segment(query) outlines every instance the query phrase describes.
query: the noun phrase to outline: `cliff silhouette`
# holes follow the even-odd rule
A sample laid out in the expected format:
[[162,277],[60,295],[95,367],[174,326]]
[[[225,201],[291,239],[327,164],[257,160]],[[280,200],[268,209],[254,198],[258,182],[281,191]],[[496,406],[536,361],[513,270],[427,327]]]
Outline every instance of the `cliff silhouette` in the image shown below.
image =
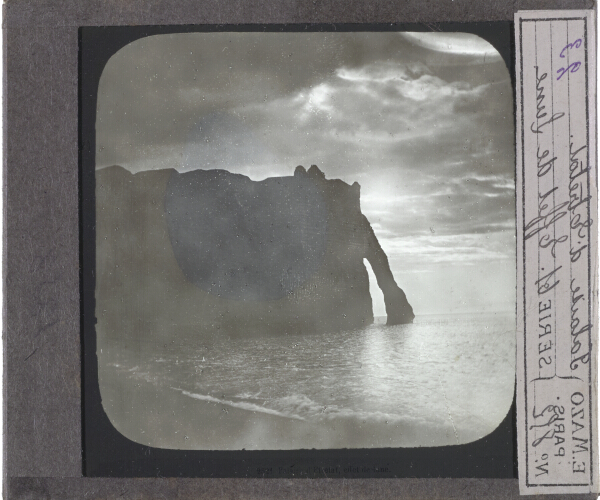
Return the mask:
[[257,183],[245,176],[221,170],[197,170],[181,173],[171,169],[141,172],[134,175],[117,165],[96,171],[96,237],[97,241],[96,306],[99,331],[108,338],[139,339],[149,335],[168,336],[174,333],[219,332],[233,336],[257,333],[283,334],[360,328],[374,322],[368,275],[363,259],[369,261],[384,295],[388,325],[412,322],[414,315],[404,293],[394,279],[387,259],[368,220],[361,212],[359,183],[350,185],[338,179],[328,180],[314,164],[307,170],[298,165],[293,176],[268,178]]

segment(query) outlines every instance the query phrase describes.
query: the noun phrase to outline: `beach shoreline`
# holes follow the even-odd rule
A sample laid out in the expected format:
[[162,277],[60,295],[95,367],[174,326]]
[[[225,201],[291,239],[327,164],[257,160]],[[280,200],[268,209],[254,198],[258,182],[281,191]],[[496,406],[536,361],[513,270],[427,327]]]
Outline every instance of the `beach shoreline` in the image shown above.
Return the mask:
[[434,447],[437,440],[442,445],[447,443],[453,431],[451,426],[439,429],[417,424],[364,421],[354,418],[329,418],[305,420],[232,406],[228,403],[191,397],[174,388],[166,388],[139,378],[132,384],[127,383],[127,379],[105,368],[101,372],[101,394],[103,407],[115,429],[131,441],[157,448],[191,450],[271,450],[315,449],[305,443],[319,443],[319,449],[422,447],[424,432]]

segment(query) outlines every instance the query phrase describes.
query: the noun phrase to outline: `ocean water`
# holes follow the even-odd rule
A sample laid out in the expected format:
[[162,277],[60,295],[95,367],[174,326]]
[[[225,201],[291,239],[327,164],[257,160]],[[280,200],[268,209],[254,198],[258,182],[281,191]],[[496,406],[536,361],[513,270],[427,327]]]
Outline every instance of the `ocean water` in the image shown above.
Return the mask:
[[193,339],[142,343],[135,346],[99,342],[99,374],[103,404],[115,427],[132,439],[156,446],[172,448],[249,449],[408,446],[437,446],[470,442],[488,434],[496,428],[506,415],[513,400],[515,377],[515,321],[513,313],[418,316],[411,325],[385,326],[385,318],[377,318],[374,324],[359,330],[309,335],[289,335],[231,339],[224,336],[203,336]]

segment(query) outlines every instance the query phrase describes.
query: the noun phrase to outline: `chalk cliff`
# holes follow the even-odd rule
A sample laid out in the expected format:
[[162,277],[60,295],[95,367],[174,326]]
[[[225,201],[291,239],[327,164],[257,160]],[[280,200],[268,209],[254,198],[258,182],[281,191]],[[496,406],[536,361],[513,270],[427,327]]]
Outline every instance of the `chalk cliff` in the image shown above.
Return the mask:
[[395,282],[387,258],[360,207],[360,185],[329,179],[314,165],[307,171],[299,165],[292,176],[269,178],[259,182],[222,170],[198,170],[182,173],[171,170],[146,171],[133,175],[123,168],[115,166],[96,171],[96,236],[97,240],[96,307],[99,331],[108,338],[140,339],[148,336],[168,338],[177,333],[219,332],[226,335],[277,334],[304,332],[322,332],[363,327],[374,321],[368,276],[363,259],[369,260],[384,295],[388,324],[411,323],[415,315],[404,293]]

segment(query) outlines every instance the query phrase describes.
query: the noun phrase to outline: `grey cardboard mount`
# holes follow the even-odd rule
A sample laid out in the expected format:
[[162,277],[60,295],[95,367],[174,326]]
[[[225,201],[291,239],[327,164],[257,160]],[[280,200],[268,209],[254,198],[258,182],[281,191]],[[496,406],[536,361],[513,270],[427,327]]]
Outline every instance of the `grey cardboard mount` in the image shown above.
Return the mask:
[[79,26],[188,24],[355,23],[511,21],[517,9],[594,9],[593,0],[409,0],[394,2],[387,0],[352,1],[344,0],[219,0],[170,2],[165,0],[9,0],[3,5],[4,15],[4,255],[5,288],[4,299],[4,496],[11,499],[123,499],[320,498],[384,499],[513,498],[519,495],[517,480],[453,479],[185,479],[154,478],[128,479],[82,477],[78,184],[78,30]]

